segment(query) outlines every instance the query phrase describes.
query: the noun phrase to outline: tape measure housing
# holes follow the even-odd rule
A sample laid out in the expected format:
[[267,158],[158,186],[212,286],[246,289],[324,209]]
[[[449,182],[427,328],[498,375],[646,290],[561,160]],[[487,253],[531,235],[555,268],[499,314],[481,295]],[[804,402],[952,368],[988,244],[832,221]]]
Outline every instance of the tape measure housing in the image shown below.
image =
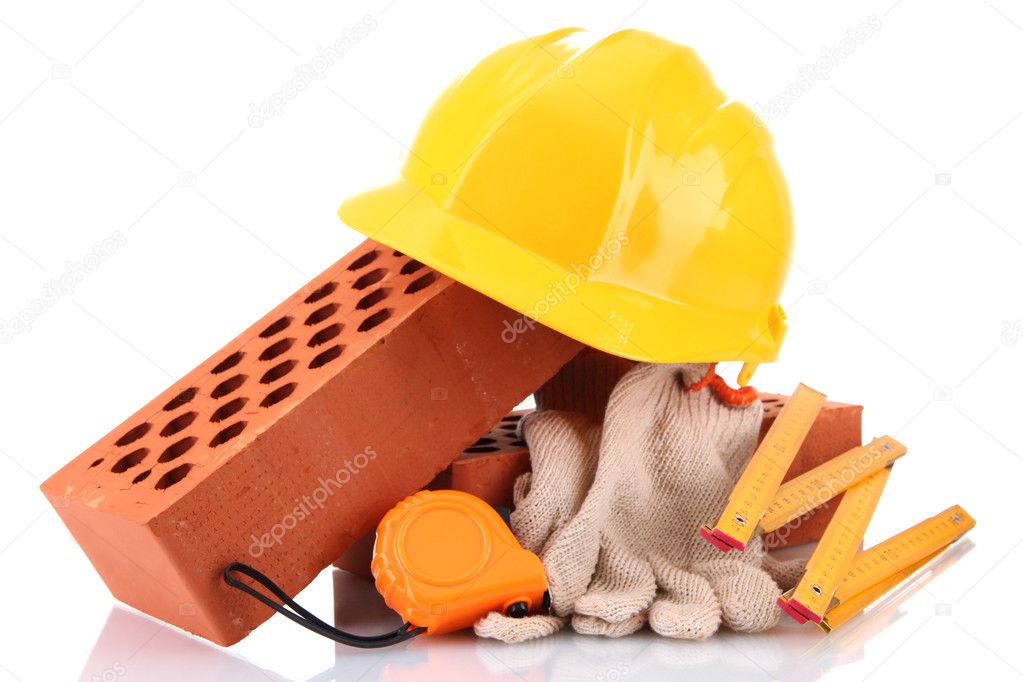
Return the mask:
[[538,557],[520,546],[508,527],[492,507],[477,497],[459,490],[419,491],[389,510],[378,526],[371,568],[378,589],[388,606],[399,613],[412,625],[426,628],[425,634],[438,634],[468,627],[492,610],[523,616],[543,608],[547,588],[545,572]]

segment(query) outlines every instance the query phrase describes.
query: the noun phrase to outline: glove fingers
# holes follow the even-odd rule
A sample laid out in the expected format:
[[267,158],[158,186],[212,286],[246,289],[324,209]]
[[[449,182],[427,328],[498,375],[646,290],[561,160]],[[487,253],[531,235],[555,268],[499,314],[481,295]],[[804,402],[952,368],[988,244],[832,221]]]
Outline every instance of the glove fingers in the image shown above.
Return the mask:
[[525,415],[520,424],[520,429],[529,443],[532,472],[517,479],[514,491],[515,508],[510,517],[512,531],[523,546],[534,553],[540,553],[545,544],[557,528],[569,520],[579,508],[592,481],[596,447],[596,440],[599,436],[599,427],[582,416],[563,412],[550,411]]
[[783,592],[794,587],[798,583],[805,571],[806,563],[806,559],[801,558],[783,561],[777,559],[769,554],[766,554],[762,562],[762,567],[771,577]]
[[552,611],[557,615],[566,616],[572,613],[575,603],[586,591],[591,581],[598,558],[600,543],[599,533],[589,517],[577,515],[575,519],[556,530],[539,555],[547,576]]
[[532,476],[531,472],[525,472],[516,478],[513,487],[513,507],[518,509],[527,495],[531,487],[531,482]]
[[655,566],[660,592],[650,608],[648,617],[651,628],[661,636],[690,640],[703,640],[716,632],[721,620],[721,608],[711,584],[701,576],[663,563]]
[[593,578],[585,594],[577,599],[573,609],[576,614],[594,617],[612,624],[626,621],[647,609],[653,600],[656,592],[656,582],[651,568],[647,562],[638,558],[617,544],[607,544],[601,548]]
[[778,623],[780,616],[780,611],[775,602],[781,591],[766,571],[744,563],[726,562],[717,562],[716,565],[708,562],[704,567],[703,573],[712,585],[721,605],[723,620],[731,629],[742,632],[758,632],[770,629]]
[[509,643],[521,642],[551,635],[564,627],[566,619],[550,615],[538,615],[519,618],[513,618],[495,611],[477,621],[474,625],[474,631],[477,636],[495,639]]
[[610,622],[594,616],[577,614],[572,617],[572,628],[581,634],[594,635],[599,635],[612,638],[620,637],[632,634],[642,628],[646,621],[646,613],[642,612],[618,622]]

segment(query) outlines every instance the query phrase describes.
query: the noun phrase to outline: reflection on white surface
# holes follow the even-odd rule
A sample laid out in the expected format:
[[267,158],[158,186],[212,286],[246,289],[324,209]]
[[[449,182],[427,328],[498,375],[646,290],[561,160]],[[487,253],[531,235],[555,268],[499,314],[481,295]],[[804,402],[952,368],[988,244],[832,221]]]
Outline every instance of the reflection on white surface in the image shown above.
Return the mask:
[[[772,679],[814,680],[833,668],[862,659],[866,642],[904,615],[901,604],[974,547],[970,540],[963,540],[870,608],[827,636],[811,625],[800,626],[786,617],[773,631],[752,636],[723,630],[704,642],[674,641],[646,631],[618,639],[584,636],[568,631],[546,639],[514,645],[474,637],[470,632],[419,638],[397,649],[365,652],[337,646],[335,666],[312,678],[313,682],[356,679],[386,682],[411,679],[480,680],[615,680],[663,677],[727,680],[748,680],[767,676]],[[367,579],[339,571],[334,574],[337,626],[348,630],[374,622],[373,632],[392,628],[400,621],[387,610]]]
[[937,558],[877,601],[866,611],[858,615],[824,638],[803,654],[807,658],[817,658],[828,662],[827,669],[861,659],[866,643],[905,615],[901,605],[913,595],[926,588],[927,584],[967,554],[975,546],[971,539],[966,538],[958,541]]
[[[829,635],[785,618],[772,632],[745,636],[725,630],[703,642],[672,641],[648,631],[618,639],[590,637],[567,631],[550,638],[514,645],[476,638],[470,631],[435,637],[421,637],[403,645],[381,650],[360,650],[336,644],[333,665],[312,676],[289,668],[299,653],[283,639],[270,643],[283,649],[270,657],[276,671],[257,666],[236,654],[120,607],[113,608],[81,674],[80,680],[126,680],[207,682],[233,680],[309,680],[313,682],[360,680],[390,682],[402,680],[565,680],[607,681],[656,678],[738,680],[758,679],[813,680],[829,671],[863,659],[866,643],[904,617],[903,603],[971,550],[974,544],[966,538],[870,608]],[[399,618],[384,605],[369,579],[340,571],[332,571],[336,625],[343,629],[364,634],[388,631],[400,623]],[[314,634],[288,631],[314,648],[320,645]],[[285,628],[299,627],[284,621]]]
[[98,639],[79,678],[81,682],[106,682],[144,680],[148,682],[221,682],[229,680],[268,680],[272,682],[287,681],[288,678],[258,667],[222,648],[116,605],[111,610]]

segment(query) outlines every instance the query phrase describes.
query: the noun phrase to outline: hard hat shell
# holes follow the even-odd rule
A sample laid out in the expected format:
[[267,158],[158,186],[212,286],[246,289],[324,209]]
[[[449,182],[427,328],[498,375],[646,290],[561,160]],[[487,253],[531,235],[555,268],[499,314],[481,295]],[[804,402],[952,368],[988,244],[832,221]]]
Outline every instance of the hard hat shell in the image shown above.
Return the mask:
[[[348,199],[339,209],[340,217],[353,228],[422,262],[537,321],[600,350],[648,362],[767,361],[774,360],[787,326],[778,301],[788,267],[792,236],[790,201],[768,134],[744,105],[727,101],[694,51],[646,32],[627,29],[598,40],[577,29],[565,29],[500,48],[452,84],[427,114],[397,182]],[[519,318],[497,333],[526,329]]]

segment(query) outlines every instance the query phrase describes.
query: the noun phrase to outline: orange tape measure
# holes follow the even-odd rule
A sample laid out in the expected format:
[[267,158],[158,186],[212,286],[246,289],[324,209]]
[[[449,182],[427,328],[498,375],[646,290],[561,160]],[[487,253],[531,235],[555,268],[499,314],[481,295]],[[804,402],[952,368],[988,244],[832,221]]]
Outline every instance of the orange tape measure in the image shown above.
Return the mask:
[[438,634],[468,627],[492,610],[518,617],[534,613],[544,606],[547,587],[545,573],[538,556],[522,548],[499,514],[486,502],[468,493],[446,490],[442,491],[422,491],[404,500],[387,513],[378,526],[371,568],[378,589],[388,605],[416,626],[426,628],[426,634]]
[[[522,548],[500,515],[484,501],[463,491],[422,491],[403,500],[388,512],[378,525],[371,570],[386,604],[407,621],[398,629],[382,635],[357,635],[336,629],[300,606],[272,580],[251,566],[234,562],[225,569],[224,580],[230,586],[243,591],[297,623],[334,641],[362,648],[377,648],[396,644],[422,634],[439,634],[465,628],[492,611],[500,611],[512,617],[523,617],[548,607],[546,574],[538,556]],[[278,599],[276,600],[236,577],[236,573],[248,577]]]

